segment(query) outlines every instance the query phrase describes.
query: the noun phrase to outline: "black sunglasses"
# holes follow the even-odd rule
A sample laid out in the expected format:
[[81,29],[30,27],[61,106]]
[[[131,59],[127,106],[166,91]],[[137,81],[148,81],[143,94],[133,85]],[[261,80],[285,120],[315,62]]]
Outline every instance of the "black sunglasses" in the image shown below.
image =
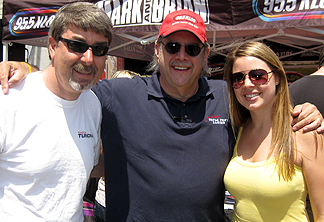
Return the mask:
[[243,85],[245,78],[245,77],[247,74],[249,78],[252,83],[256,85],[262,85],[269,81],[270,77],[269,79],[268,74],[272,73],[274,71],[268,71],[261,69],[254,69],[245,74],[246,73],[241,72],[237,72],[232,74],[232,78],[231,79],[233,87],[233,88],[237,89],[241,87]]
[[[199,55],[201,51],[201,49],[205,46],[200,47],[200,44],[196,43],[198,44],[190,44],[184,45],[185,49],[185,51],[189,56],[194,57]],[[170,54],[174,54],[178,53],[183,45],[177,42],[169,42],[165,44],[166,43],[160,42],[165,46],[165,50]]]
[[62,37],[59,37],[59,41],[63,41],[67,43],[67,47],[71,50],[78,53],[82,53],[86,52],[90,47],[92,50],[93,55],[98,56],[106,56],[109,49],[109,47],[104,45],[90,45],[84,42],[83,42],[76,40],[66,39]]

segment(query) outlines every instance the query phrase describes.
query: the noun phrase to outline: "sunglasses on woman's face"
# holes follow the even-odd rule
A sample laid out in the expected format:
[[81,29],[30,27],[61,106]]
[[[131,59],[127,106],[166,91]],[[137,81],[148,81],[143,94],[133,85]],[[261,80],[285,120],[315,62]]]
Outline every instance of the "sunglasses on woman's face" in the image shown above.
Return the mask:
[[86,43],[80,41],[68,39],[62,38],[64,37],[59,37],[59,41],[63,41],[67,43],[67,47],[71,50],[78,53],[82,53],[86,52],[90,47],[92,50],[93,55],[98,56],[106,56],[109,49],[109,47],[104,45],[90,45]]
[[194,57],[198,56],[200,54],[201,50],[204,46],[200,47],[200,44],[194,44],[181,45],[180,43],[176,42],[170,42],[166,43],[166,44],[162,42],[162,43],[164,46],[166,51],[170,54],[175,54],[179,52],[182,46],[186,47],[185,48],[185,51],[189,56]]
[[232,74],[232,79],[231,79],[233,87],[233,88],[237,89],[241,87],[243,85],[245,78],[245,77],[247,74],[249,78],[252,83],[256,85],[262,85],[268,82],[269,78],[268,74],[272,73],[274,71],[268,71],[261,69],[255,69],[248,72],[249,73],[237,72]]

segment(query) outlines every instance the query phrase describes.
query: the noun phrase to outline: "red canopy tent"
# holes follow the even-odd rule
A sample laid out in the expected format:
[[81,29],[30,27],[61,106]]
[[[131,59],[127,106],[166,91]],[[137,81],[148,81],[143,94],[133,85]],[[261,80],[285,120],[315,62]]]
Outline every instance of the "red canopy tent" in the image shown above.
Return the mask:
[[[228,48],[235,42],[249,40],[265,40],[278,44],[286,50],[281,50],[278,54],[281,59],[303,54],[317,54],[324,43],[324,2],[315,0],[225,0],[108,0],[106,1],[92,1],[105,10],[113,22],[115,34],[113,42],[110,48],[109,54],[126,58],[133,58],[143,60],[150,60],[153,53],[153,43],[157,36],[159,27],[165,16],[172,11],[185,8],[199,13],[205,21],[209,43],[211,44],[211,56],[225,55]],[[3,42],[14,42],[31,45],[46,46],[47,42],[46,37],[49,26],[57,9],[64,4],[76,1],[52,0],[3,0]]]

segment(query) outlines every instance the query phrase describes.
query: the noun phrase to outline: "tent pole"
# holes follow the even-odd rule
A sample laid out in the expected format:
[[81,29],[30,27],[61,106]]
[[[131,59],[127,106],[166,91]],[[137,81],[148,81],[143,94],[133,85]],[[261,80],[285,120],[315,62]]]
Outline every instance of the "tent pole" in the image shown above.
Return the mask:
[[118,49],[131,44],[137,42],[139,42],[146,38],[151,37],[153,35],[155,35],[155,32],[154,34],[150,34],[146,35],[144,37],[143,36],[141,40],[141,38],[137,38],[137,40],[133,40],[129,42],[125,43],[110,49],[110,53],[111,52]]
[[8,52],[9,44],[11,43],[6,42],[2,42],[3,46],[3,61],[8,61]]
[[311,51],[322,48],[323,46],[321,45],[319,46],[318,46],[308,49],[303,50],[298,52],[283,56],[280,56],[279,59],[282,59],[288,57],[294,56],[302,53]]
[[320,39],[317,39],[303,36],[299,36],[291,34],[284,34],[284,36],[293,38],[300,39],[308,41],[312,41],[317,42],[324,44],[324,40]]
[[216,31],[213,31],[213,42],[212,51],[216,50]]

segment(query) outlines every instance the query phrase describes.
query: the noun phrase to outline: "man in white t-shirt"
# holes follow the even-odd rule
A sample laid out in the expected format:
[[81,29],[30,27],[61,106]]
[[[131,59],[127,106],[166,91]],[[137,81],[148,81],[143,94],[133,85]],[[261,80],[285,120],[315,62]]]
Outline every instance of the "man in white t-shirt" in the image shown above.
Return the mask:
[[48,46],[51,63],[44,71],[30,73],[19,86],[15,87],[6,95],[0,94],[0,215],[1,221],[73,221],[78,222],[83,221],[82,205],[88,179],[94,166],[98,164],[100,149],[100,140],[101,108],[99,100],[90,89],[100,78],[104,70],[107,52],[112,38],[112,26],[110,20],[104,11],[91,3],[79,2],[63,6],[58,11],[49,31]]

